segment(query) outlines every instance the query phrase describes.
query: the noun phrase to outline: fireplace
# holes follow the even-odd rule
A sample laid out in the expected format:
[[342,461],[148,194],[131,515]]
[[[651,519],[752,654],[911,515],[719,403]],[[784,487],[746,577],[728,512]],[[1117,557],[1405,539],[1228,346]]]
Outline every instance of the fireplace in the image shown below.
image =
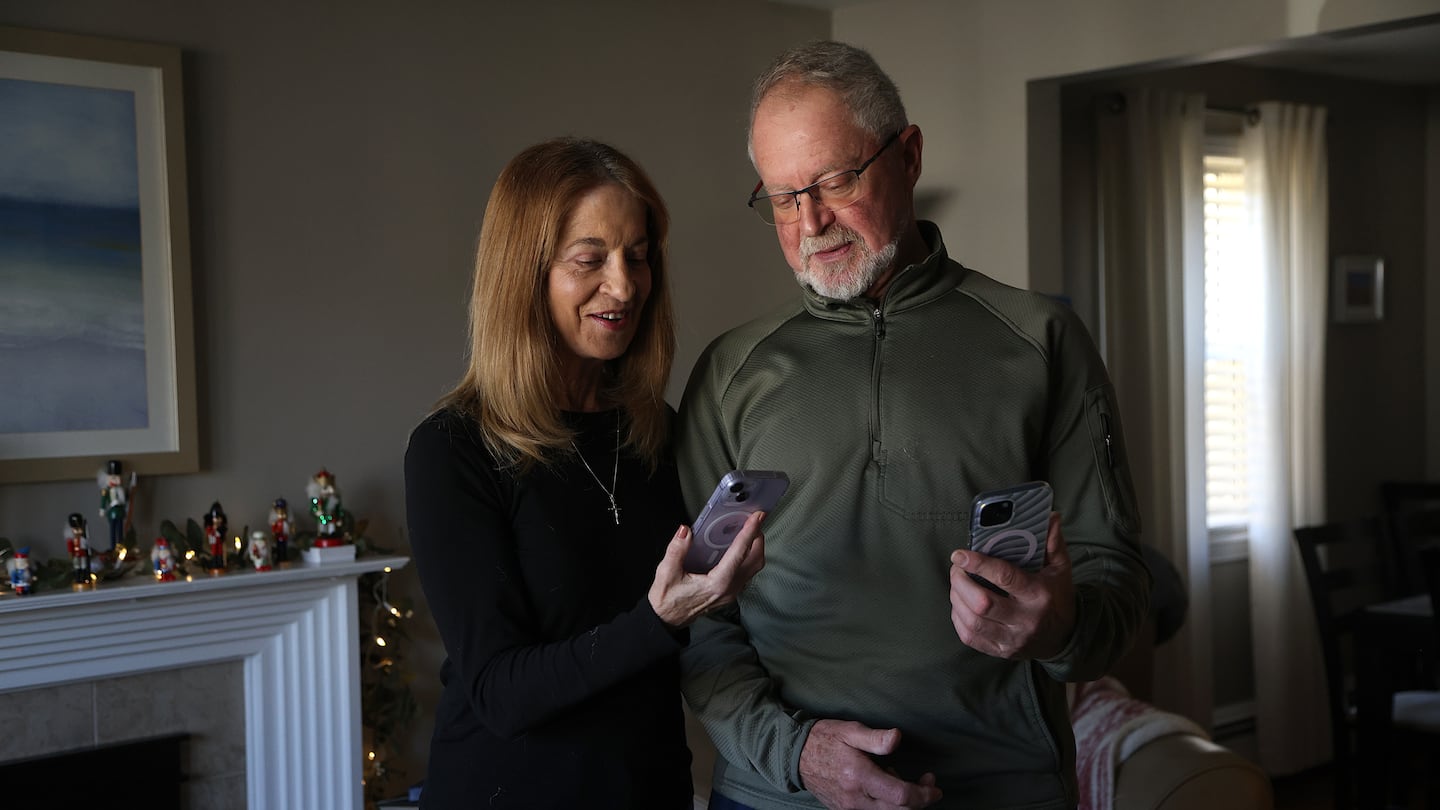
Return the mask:
[[[363,573],[404,566],[406,557],[372,557],[347,562],[161,583],[135,576],[85,593],[55,592],[0,599],[0,761],[171,733],[192,733],[188,780],[211,780],[206,791],[215,801],[196,806],[267,808],[361,808],[357,577]],[[116,763],[115,778],[134,778],[136,763]],[[68,722],[87,740],[57,737]],[[207,754],[196,748],[202,738],[219,747]],[[216,727],[228,715],[240,722]],[[170,718],[157,729],[149,720]],[[82,720],[63,721],[77,711]]]
[[0,764],[0,785],[4,786],[6,802],[26,807],[67,806],[143,807],[155,810],[178,810],[202,805],[187,800],[182,792],[186,777],[183,761],[184,747],[188,735],[174,734],[105,745],[88,747]]

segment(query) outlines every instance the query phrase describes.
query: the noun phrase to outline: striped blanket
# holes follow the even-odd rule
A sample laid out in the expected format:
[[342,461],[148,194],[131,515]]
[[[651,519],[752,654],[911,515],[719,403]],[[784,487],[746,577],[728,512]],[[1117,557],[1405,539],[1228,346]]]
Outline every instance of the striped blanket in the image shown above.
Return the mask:
[[1077,771],[1081,810],[1113,810],[1114,778],[1121,763],[1142,746],[1157,738],[1173,734],[1191,734],[1208,739],[1208,734],[1188,718],[1161,710],[1147,703],[1133,698],[1118,680],[1108,676],[1097,681],[1080,684],[1075,693],[1071,717],[1077,745]]

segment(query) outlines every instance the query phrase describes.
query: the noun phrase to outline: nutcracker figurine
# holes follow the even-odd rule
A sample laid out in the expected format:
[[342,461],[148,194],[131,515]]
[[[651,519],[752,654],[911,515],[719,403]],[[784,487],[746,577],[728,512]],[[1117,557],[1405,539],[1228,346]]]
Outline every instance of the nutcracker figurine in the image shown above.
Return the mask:
[[167,582],[176,580],[175,570],[177,563],[167,540],[160,536],[155,541],[151,554],[151,560],[155,578],[158,582]]
[[[110,533],[109,552],[114,552],[117,545],[123,542],[130,507],[129,502],[130,491],[125,485],[122,473],[122,461],[110,460],[97,476],[100,492],[100,516],[108,520]],[[131,488],[135,478],[132,472]]]
[[273,503],[269,516],[270,522],[270,529],[273,545],[273,555],[275,563],[283,568],[289,564],[288,549],[288,540],[293,531],[293,524],[288,515],[288,504],[284,498],[276,498]]
[[213,503],[209,511],[204,518],[204,529],[207,541],[208,555],[207,572],[213,576],[225,573],[226,567],[226,547],[225,536],[227,528],[227,517],[218,501]]
[[72,513],[68,518],[68,530],[66,534],[66,543],[68,552],[71,558],[73,575],[72,589],[78,591],[93,587],[91,564],[91,552],[87,536],[87,525],[84,517],[79,513]]
[[340,490],[333,475],[327,470],[323,468],[313,476],[307,489],[310,505],[310,511],[317,521],[317,535],[314,545],[320,547],[342,546],[346,542],[343,510]]
[[32,591],[34,582],[29,559],[29,546],[17,550],[11,558],[6,560],[5,565],[8,573],[10,585],[17,596],[29,595]]
[[256,571],[268,571],[272,568],[270,539],[265,531],[255,530],[250,533],[249,542],[247,548],[247,555]]

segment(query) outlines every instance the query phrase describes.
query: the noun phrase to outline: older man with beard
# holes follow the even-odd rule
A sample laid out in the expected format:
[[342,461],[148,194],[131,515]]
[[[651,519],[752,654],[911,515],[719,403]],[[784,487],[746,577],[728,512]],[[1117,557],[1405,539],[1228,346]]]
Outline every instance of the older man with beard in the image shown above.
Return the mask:
[[[1003,285],[949,258],[937,227],[914,216],[914,189],[921,172],[922,132],[909,122],[894,84],[864,50],[824,41],[784,53],[756,82],[750,115],[749,152],[759,177],[749,204],[774,231],[803,292],[798,300],[722,336],[707,349],[692,373],[680,411],[678,450],[685,497],[693,512],[727,469],[785,470],[793,484],[785,501],[767,517],[767,565],[733,607],[697,621],[683,658],[685,695],[719,750],[710,808],[1075,807],[1074,750],[1062,684],[1098,678],[1124,652],[1145,614],[1150,579],[1137,548],[1138,519],[1113,391],[1088,334],[1071,311],[1043,296]],[[1043,569],[1032,573],[967,549],[970,504],[976,493],[1046,479],[1055,491]],[[988,590],[971,573],[1000,587]]]

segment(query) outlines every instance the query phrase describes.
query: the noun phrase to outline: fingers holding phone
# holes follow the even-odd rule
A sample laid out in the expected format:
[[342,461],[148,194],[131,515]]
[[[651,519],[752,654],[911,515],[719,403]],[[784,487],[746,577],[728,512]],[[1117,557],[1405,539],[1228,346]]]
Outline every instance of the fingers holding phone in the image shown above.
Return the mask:
[[1004,659],[1044,659],[1059,654],[1074,630],[1076,607],[1068,553],[1060,526],[1060,514],[1051,512],[1048,516],[1045,534],[1046,561],[1038,571],[1027,571],[1009,561],[963,550],[951,553],[950,591],[951,619],[960,641],[978,651]]
[[666,624],[676,627],[687,626],[706,612],[733,603],[749,580],[764,567],[764,537],[761,527],[765,512],[757,511],[748,514],[714,566],[704,573],[687,572],[684,562],[694,543],[693,533],[689,527],[681,526],[672,539],[658,567],[648,597],[656,613]]
[[772,512],[788,488],[789,480],[785,473],[777,471],[753,470],[732,470],[722,477],[694,522],[693,536],[684,560],[685,570],[696,573],[706,573],[718,564],[754,512]]

